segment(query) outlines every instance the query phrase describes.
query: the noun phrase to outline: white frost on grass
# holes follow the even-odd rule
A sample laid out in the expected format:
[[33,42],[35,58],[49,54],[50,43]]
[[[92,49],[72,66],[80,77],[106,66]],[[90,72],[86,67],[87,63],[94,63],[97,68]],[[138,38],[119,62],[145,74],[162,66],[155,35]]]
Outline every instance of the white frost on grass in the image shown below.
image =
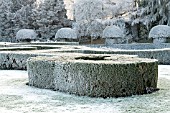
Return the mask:
[[[21,113],[25,112],[34,113],[40,112],[53,113],[92,113],[96,112],[99,113],[103,113],[104,111],[108,111],[108,113],[113,112],[111,113],[119,112],[119,111],[118,107],[112,107],[112,104],[106,102],[109,100],[99,99],[95,99],[87,97],[79,97],[72,95],[66,94],[59,92],[44,89],[40,89],[33,87],[26,86],[25,84],[27,81],[27,72],[25,71],[6,71],[0,70],[0,77],[4,78],[0,80],[0,111],[4,113],[16,113]],[[1,82],[2,80],[7,82],[8,83]]]
[[106,99],[100,98],[80,97],[59,92],[43,89],[39,89],[34,87],[26,86],[25,84],[28,80],[27,72],[25,71],[4,70],[0,70],[0,111],[2,113],[39,113],[43,112],[48,113],[161,113],[159,112],[164,113],[170,112],[170,70],[170,66],[159,66],[159,79],[158,86],[161,90],[152,94],[146,95],[139,95],[123,98],[108,98]]
[[158,74],[162,76],[161,77],[165,78],[170,80],[170,65],[161,65],[160,67],[159,65],[159,70]]

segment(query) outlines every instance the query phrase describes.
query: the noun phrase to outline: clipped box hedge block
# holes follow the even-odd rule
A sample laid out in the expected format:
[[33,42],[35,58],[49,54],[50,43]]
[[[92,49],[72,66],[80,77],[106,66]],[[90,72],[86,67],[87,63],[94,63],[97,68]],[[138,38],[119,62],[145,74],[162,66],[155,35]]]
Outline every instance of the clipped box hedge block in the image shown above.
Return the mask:
[[31,57],[42,56],[53,56],[52,54],[48,54],[38,53],[38,51],[0,51],[0,70],[26,70],[27,68],[27,59]]
[[36,54],[32,54],[17,52],[0,52],[0,69],[4,69],[13,70],[11,69],[20,70],[25,70],[27,69],[27,65],[25,64],[27,64],[27,60],[29,57],[33,57],[37,56]]
[[32,42],[28,44],[35,45],[79,45],[79,42]]
[[29,65],[28,69],[29,81],[29,85],[34,86],[40,88],[50,89],[54,89],[54,74],[55,62],[51,61],[47,61],[43,60],[45,61],[40,61],[30,62],[29,60],[28,65],[29,63],[28,67]]
[[148,93],[148,89],[157,89],[158,71],[158,64],[157,60],[140,58],[131,56],[123,55],[77,55],[73,56],[69,55],[64,56],[60,56],[52,57],[41,57],[29,58],[27,66],[28,64],[29,85],[41,88],[48,88],[60,91],[83,96],[98,97],[117,97]]
[[144,58],[157,59],[159,64],[163,64],[168,65],[170,64],[170,48],[155,49],[151,49],[137,50],[125,50],[110,48],[110,49],[108,48],[104,48],[106,49],[96,50],[94,49],[84,50],[83,53],[88,54],[120,54],[133,55],[137,55],[141,58]]
[[1,46],[0,51],[24,51],[37,50],[37,47],[2,47]]

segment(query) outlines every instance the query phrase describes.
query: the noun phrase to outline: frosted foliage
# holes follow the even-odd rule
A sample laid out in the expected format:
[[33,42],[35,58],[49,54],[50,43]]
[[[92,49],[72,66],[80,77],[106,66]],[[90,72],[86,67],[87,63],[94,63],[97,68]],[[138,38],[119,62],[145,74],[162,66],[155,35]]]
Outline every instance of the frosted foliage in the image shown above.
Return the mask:
[[36,0],[35,4],[37,5],[37,8],[39,8],[40,4],[44,3],[44,0]]
[[10,0],[0,0],[0,10],[1,8],[0,12],[5,11],[7,13],[10,9],[10,7],[12,3]]
[[164,25],[159,25],[154,27],[150,30],[149,37],[150,38],[165,38],[170,37],[170,26]]
[[64,0],[65,8],[67,11],[67,17],[72,20],[73,20],[74,16],[73,18],[73,8],[74,0]]
[[75,18],[77,22],[82,21],[86,21],[90,22],[90,21],[98,18],[102,18],[102,13],[101,15],[102,9],[102,0],[92,0],[94,1],[88,0],[82,0],[84,1],[80,0],[76,0],[78,1],[75,1]]
[[74,23],[73,28],[74,29],[77,31],[79,37],[84,36],[89,36],[89,32],[88,34],[87,27],[90,25],[86,22],[83,23],[83,22],[79,23]]
[[105,27],[103,23],[102,24],[102,20],[98,19],[95,20],[88,26],[87,31],[90,35],[90,36],[94,38],[102,36],[102,33]]
[[67,19],[65,7],[63,0],[0,0],[0,41],[12,41],[12,42],[16,41],[14,37],[15,37],[17,32],[21,29],[35,29],[37,34],[37,39],[38,37],[40,41],[45,41],[51,39],[53,39],[56,33],[56,30],[66,26],[69,27],[71,26],[71,21]]
[[90,37],[93,39],[95,39],[99,37],[102,37],[102,33],[106,26],[110,26],[115,25],[120,27],[123,31],[123,32],[127,32],[125,30],[125,23],[124,18],[119,18],[122,17],[122,14],[127,13],[130,9],[132,4],[132,0],[123,0],[119,1],[113,0],[75,0],[74,9],[74,14],[75,20],[78,26],[77,26],[76,30],[78,31],[78,35],[81,37],[87,36],[85,37]]
[[142,0],[140,1],[139,2],[139,6],[140,6],[136,12],[133,12],[132,17],[133,21],[132,25],[135,24],[142,23],[148,27],[146,28],[149,28],[153,26],[151,25],[155,22],[158,25],[167,24],[165,25],[170,25],[170,6],[169,8],[170,1],[168,0]]
[[124,34],[126,34],[125,23],[126,22],[122,19],[120,18],[118,19],[104,19],[106,20],[100,19],[96,19],[94,20],[90,23],[86,22],[74,23],[73,25],[73,29],[75,29],[78,33],[79,37],[84,36],[90,36],[94,39],[99,38],[97,37],[102,37],[103,30],[108,26],[112,26],[114,25],[120,27],[120,28]]
[[29,39],[33,40],[36,39],[37,34],[36,33],[34,30],[30,29],[23,29],[19,30],[16,34],[16,39],[19,40]]
[[132,0],[123,0],[119,1],[115,0],[82,0],[84,1],[80,0],[75,0],[74,10],[75,10],[74,14],[76,21],[80,21],[85,20],[90,21],[88,20],[101,19],[112,18],[119,15],[119,14],[129,11],[132,7]]
[[121,29],[119,27],[115,26],[108,26],[104,29],[103,34],[103,38],[122,38],[123,37],[123,33]]
[[58,30],[55,36],[55,38],[64,38],[73,39],[77,39],[77,35],[76,30],[69,28],[62,28]]
[[154,44],[166,43],[166,39],[164,38],[155,38],[153,41]]
[[90,25],[89,25],[87,29],[89,34],[90,34],[90,36],[94,38],[101,37],[102,37],[103,30],[108,26],[117,26],[120,30],[121,28],[122,33],[123,31],[122,35],[125,31],[125,21],[122,19],[106,19],[108,20],[104,19],[106,20],[99,19],[95,19],[97,20],[92,21]]

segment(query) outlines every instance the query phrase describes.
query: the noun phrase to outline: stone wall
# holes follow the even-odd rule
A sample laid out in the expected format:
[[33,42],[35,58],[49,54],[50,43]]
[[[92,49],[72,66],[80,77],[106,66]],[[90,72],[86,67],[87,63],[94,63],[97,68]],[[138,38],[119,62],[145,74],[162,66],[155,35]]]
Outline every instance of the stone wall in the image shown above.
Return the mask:
[[21,29],[27,28],[36,30],[39,40],[45,41],[49,39],[53,39],[57,30],[63,27],[70,27],[71,25],[71,21],[67,19],[65,7],[63,0],[44,0],[44,2],[39,3],[35,0],[19,0],[21,1],[15,0],[7,0],[3,1],[0,1],[0,41],[7,41],[14,42],[15,40],[15,36],[17,31]]

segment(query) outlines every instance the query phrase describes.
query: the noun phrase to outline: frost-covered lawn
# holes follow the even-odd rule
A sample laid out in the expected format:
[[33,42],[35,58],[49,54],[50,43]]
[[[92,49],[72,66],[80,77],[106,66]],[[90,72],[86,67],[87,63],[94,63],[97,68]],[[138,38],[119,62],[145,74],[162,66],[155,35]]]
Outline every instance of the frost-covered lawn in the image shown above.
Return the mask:
[[25,85],[28,81],[27,76],[27,72],[25,71],[4,70],[0,70],[0,113],[42,113],[40,112],[49,113],[166,113],[170,112],[170,66],[159,66],[159,81],[158,86],[161,90],[155,93],[148,95],[135,96],[123,98],[111,98],[105,99],[99,98],[79,97],[72,95],[62,93],[43,89],[39,89],[31,87]]

